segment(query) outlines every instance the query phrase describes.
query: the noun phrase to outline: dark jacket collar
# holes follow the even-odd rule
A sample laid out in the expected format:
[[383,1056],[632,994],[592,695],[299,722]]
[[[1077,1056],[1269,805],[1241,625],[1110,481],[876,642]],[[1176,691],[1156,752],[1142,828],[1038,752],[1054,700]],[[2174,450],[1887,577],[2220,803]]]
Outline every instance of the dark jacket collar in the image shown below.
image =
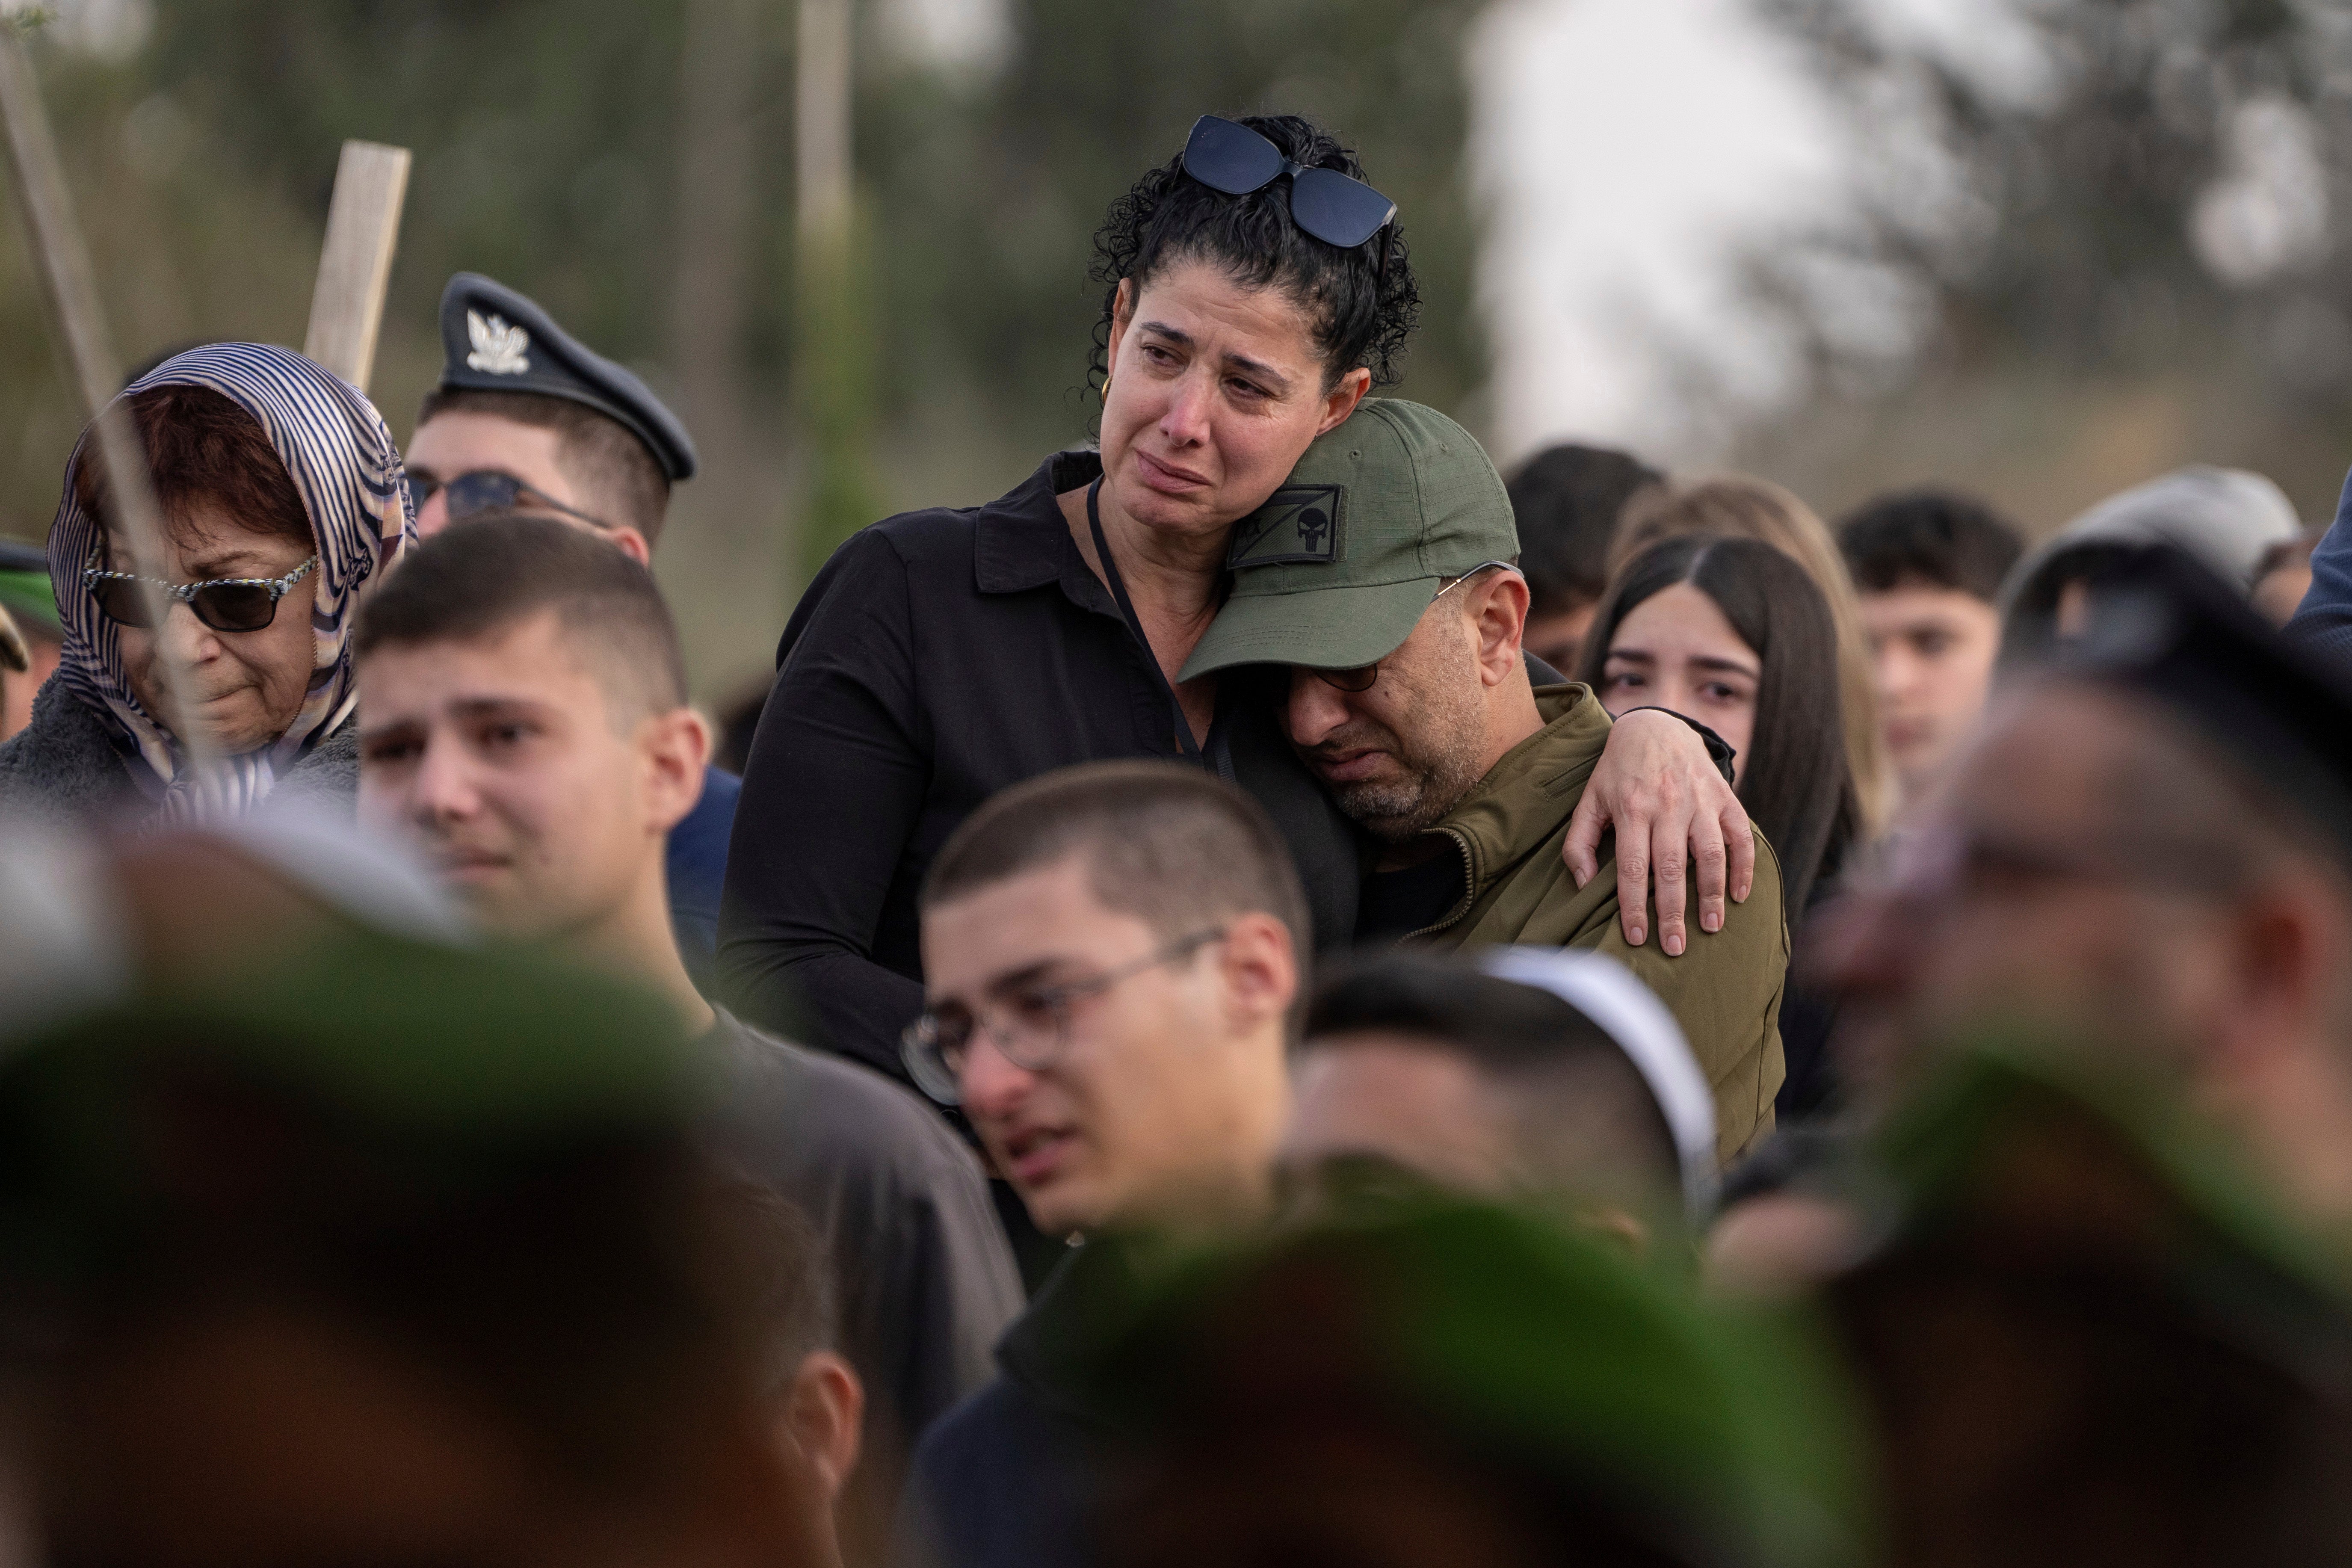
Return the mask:
[[1023,485],[979,510],[974,525],[976,585],[982,594],[1020,593],[1060,581],[1072,588],[1072,597],[1087,603],[1072,583],[1071,571],[1101,592],[1072,542],[1056,500],[1059,493],[1088,484],[1102,472],[1098,453],[1078,449],[1052,453]]
[[1131,1328],[1149,1296],[1147,1274],[1153,1247],[1140,1240],[1104,1235],[1072,1248],[1038,1289],[1025,1311],[1004,1331],[994,1356],[1004,1377],[1043,1405],[1081,1421],[1100,1422],[1099,1399],[1089,1373],[1105,1349]]

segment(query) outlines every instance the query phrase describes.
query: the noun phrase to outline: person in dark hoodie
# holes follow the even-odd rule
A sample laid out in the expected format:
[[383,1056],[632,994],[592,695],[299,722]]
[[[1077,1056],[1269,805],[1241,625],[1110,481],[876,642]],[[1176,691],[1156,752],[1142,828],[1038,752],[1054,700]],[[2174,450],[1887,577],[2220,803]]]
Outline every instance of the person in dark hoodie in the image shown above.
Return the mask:
[[[212,343],[175,355],[127,387],[120,399],[145,450],[163,518],[162,558],[135,550],[100,478],[88,435],[68,460],[63,500],[48,537],[49,572],[65,638],[58,668],[37,695],[28,727],[0,747],[0,806],[89,818],[126,816],[183,822],[238,816],[271,795],[310,795],[347,804],[356,786],[355,690],[349,642],[355,614],[415,537],[402,491],[402,461],[378,413],[354,388],[289,350],[252,343]],[[168,600],[160,626],[151,615],[155,584]]]

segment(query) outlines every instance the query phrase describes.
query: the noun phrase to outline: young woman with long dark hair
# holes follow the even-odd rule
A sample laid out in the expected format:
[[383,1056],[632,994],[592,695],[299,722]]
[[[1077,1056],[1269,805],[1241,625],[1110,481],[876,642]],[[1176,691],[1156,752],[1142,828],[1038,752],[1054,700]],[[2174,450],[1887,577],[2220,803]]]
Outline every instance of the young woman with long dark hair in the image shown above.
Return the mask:
[[[1706,724],[1734,747],[1736,793],[1780,861],[1786,911],[1792,931],[1834,881],[1860,829],[1862,816],[1842,710],[1836,631],[1826,599],[1806,571],[1786,553],[1757,539],[1686,535],[1651,545],[1620,569],[1588,635],[1578,678],[1591,686],[1612,714],[1656,705]],[[1793,982],[1783,998],[1780,1026],[1787,1073],[1777,1107],[1784,1123],[1822,1107],[1832,1089],[1824,1047],[1831,1011]]]

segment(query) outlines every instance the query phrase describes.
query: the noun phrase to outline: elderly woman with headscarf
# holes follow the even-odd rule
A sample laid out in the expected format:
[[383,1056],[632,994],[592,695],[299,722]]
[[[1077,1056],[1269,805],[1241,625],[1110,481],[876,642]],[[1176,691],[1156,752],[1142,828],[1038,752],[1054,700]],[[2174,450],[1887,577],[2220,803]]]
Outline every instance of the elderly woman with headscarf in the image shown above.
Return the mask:
[[[39,691],[29,727],[0,748],[0,807],[172,822],[235,817],[273,794],[344,802],[356,790],[355,696],[349,636],[358,605],[415,536],[404,498],[400,457],[376,409],[354,388],[285,348],[219,342],[175,355],[124,390],[121,399],[152,471],[164,536],[152,559],[123,533],[87,433],[68,461],[60,509],[48,536],[48,563],[65,638],[58,669]],[[165,598],[160,625],[152,615],[158,584]]]

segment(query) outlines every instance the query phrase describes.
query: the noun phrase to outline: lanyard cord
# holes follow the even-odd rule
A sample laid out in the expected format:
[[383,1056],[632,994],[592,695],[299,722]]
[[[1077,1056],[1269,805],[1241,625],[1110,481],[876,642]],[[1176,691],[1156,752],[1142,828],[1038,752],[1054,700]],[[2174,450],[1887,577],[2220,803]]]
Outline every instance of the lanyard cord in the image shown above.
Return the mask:
[[1105,576],[1126,624],[1142,650],[1145,659],[1168,698],[1174,718],[1176,737],[1185,760],[1205,766],[1205,761],[1192,735],[1190,721],[1176,693],[1140,625],[1108,544],[1099,515],[1097,497],[1103,481],[1099,476],[1087,489],[1087,512],[1093,538]]

